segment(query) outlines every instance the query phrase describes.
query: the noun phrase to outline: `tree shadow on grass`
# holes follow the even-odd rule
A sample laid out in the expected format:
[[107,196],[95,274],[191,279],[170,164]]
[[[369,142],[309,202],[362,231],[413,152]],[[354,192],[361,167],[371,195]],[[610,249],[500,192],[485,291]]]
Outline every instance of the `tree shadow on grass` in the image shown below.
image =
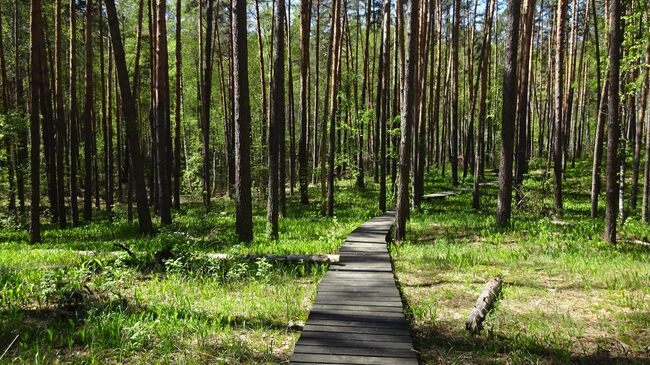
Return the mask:
[[[36,354],[54,359],[72,359],[76,353],[87,352],[91,348],[110,355],[116,350],[130,352],[132,356],[139,353],[159,350],[163,343],[192,343],[192,328],[207,328],[211,335],[216,336],[224,332],[230,335],[230,330],[248,330],[280,332],[288,333],[295,331],[286,321],[276,318],[267,318],[262,315],[245,316],[228,313],[208,313],[186,306],[160,304],[152,305],[137,305],[125,298],[111,299],[100,296],[87,296],[77,303],[51,304],[29,309],[0,309],[0,346],[4,349],[18,336],[16,343],[8,350],[7,359],[18,358],[28,359]],[[235,354],[240,360],[253,361],[257,359],[263,362],[279,362],[285,359],[274,351],[264,354],[245,343],[238,343]],[[221,343],[214,347],[209,343],[206,355],[219,356]],[[162,328],[158,332],[158,325],[178,328],[177,332]],[[141,341],[142,335],[150,340]],[[201,336],[198,329],[194,335]],[[110,362],[116,359],[103,359]],[[175,346],[178,351],[183,349]]]
[[[636,353],[629,353],[623,354],[613,353],[603,348],[599,348],[589,353],[581,354],[572,353],[561,347],[541,343],[533,337],[529,337],[524,334],[518,334],[518,338],[512,338],[492,333],[485,333],[479,336],[470,335],[460,330],[456,331],[442,326],[419,326],[414,332],[416,346],[420,352],[421,363],[450,363],[460,362],[470,364],[501,363],[583,364],[648,364],[650,360],[650,354]],[[597,339],[606,341],[608,339]]]

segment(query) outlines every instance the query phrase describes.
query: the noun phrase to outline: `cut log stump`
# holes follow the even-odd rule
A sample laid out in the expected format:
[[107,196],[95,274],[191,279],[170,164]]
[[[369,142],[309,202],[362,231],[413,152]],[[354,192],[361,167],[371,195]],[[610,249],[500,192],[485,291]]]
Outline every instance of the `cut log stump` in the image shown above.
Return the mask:
[[479,334],[483,327],[483,322],[489,312],[493,307],[498,297],[502,287],[502,279],[499,277],[495,277],[488,282],[479,297],[472,310],[466,323],[466,330],[473,334]]

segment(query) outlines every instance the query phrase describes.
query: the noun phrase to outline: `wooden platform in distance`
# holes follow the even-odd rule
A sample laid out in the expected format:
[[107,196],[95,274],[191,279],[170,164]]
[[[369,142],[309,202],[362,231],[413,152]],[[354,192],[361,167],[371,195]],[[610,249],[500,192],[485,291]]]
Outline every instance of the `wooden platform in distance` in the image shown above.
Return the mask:
[[339,251],[340,261],[339,265],[333,265],[320,282],[316,300],[291,359],[291,364],[369,364],[414,365],[418,364],[407,322],[403,313],[401,298],[395,283],[386,240],[395,218],[395,212],[391,211],[381,216],[369,220],[350,234]]

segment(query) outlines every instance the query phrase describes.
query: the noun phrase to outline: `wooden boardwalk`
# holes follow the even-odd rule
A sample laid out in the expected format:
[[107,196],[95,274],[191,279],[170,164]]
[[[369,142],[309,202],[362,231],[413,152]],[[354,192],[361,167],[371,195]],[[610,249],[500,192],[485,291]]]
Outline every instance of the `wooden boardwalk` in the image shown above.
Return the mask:
[[340,250],[340,265],[332,265],[320,283],[316,300],[293,354],[290,364],[369,364],[414,365],[418,364],[407,322],[403,313],[401,298],[396,286],[388,251],[386,239],[395,218],[395,212],[390,211],[363,224],[349,235]]

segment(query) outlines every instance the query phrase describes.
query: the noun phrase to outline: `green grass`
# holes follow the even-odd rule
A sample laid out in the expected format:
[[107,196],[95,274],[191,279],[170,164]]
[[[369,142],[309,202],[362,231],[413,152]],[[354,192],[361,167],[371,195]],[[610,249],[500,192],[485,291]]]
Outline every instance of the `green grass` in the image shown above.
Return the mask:
[[[336,218],[320,218],[318,202],[303,207],[294,198],[288,199],[287,217],[280,219],[280,238],[271,242],[265,239],[265,204],[257,201],[254,208],[255,241],[250,244],[238,244],[234,230],[234,204],[226,197],[213,202],[212,212],[205,214],[200,205],[187,203],[174,217],[174,225],[152,238],[139,235],[136,225],[127,223],[119,206],[117,220],[112,224],[100,219],[77,228],[62,229],[45,224],[42,244],[30,246],[26,230],[10,226],[0,229],[0,353],[18,336],[2,363],[191,363],[277,363],[286,361],[291,354],[314,297],[317,284],[328,265],[271,263],[265,260],[249,261],[220,261],[209,259],[204,253],[335,253],[349,233],[361,223],[378,213],[375,186],[364,192],[358,192],[349,181],[341,181],[337,192]],[[137,260],[125,254],[107,254],[117,250],[113,243],[123,243],[136,252]],[[171,248],[172,257],[160,264],[154,258],[154,253],[165,247]],[[79,250],[98,252],[92,256],[81,254]]]
[[[578,164],[577,168],[569,170],[565,184],[565,212],[561,219],[566,225],[555,224],[550,216],[552,204],[552,180],[544,179],[540,171],[532,171],[524,186],[525,202],[513,211],[512,225],[504,230],[495,228],[496,187],[484,188],[481,211],[471,210],[471,193],[425,203],[421,210],[412,213],[407,242],[391,247],[396,269],[406,301],[414,335],[424,363],[580,363],[650,362],[650,248],[624,242],[614,247],[602,242],[603,218],[589,219],[589,168]],[[487,318],[485,331],[477,338],[465,333],[464,324],[478,295],[488,280],[499,274],[505,281],[499,303]],[[622,242],[648,236],[648,226],[631,217],[622,229]],[[446,183],[440,176],[432,175],[428,184],[438,189]]]

